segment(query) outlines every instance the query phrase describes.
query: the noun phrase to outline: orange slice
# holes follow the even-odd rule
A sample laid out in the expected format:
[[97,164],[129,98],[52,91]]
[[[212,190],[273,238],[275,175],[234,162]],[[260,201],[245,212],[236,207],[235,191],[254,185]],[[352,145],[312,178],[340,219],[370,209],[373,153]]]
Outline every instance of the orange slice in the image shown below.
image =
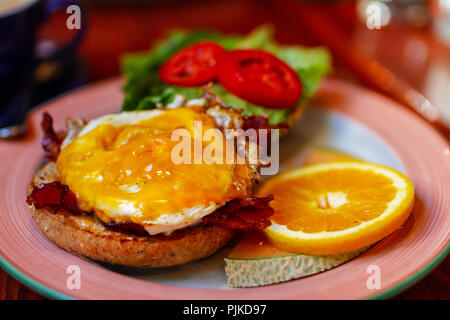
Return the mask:
[[272,219],[272,225],[264,230],[270,242],[277,247],[290,252],[317,255],[325,255],[353,251],[377,242],[401,226],[411,212],[414,201],[414,188],[412,183],[404,174],[380,165],[358,161],[343,161],[322,163],[291,170],[264,181],[257,192],[258,197],[273,193],[274,199],[271,204],[275,211]]

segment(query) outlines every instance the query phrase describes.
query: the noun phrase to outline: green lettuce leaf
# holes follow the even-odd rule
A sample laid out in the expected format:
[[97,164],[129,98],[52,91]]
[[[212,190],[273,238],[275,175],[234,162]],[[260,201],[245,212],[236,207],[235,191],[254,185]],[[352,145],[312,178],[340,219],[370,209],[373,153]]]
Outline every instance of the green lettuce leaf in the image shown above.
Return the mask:
[[291,111],[290,109],[270,109],[255,105],[240,98],[227,91],[224,87],[219,84],[214,84],[212,90],[215,95],[219,96],[224,103],[234,108],[243,110],[242,115],[249,115],[247,116],[256,115],[264,115],[268,116],[269,120],[269,124],[272,125],[289,121],[289,115]]
[[[126,83],[123,88],[125,95],[122,107],[124,111],[152,109],[160,104],[165,105],[173,101],[176,94],[182,94],[188,99],[199,98],[203,93],[200,87],[181,87],[168,85],[161,82],[158,75],[159,68],[169,57],[182,48],[194,43],[207,40],[219,43],[228,50],[239,48],[262,49],[272,53],[290,65],[298,73],[303,85],[303,92],[299,104],[312,97],[318,87],[323,76],[330,70],[331,62],[330,56],[327,50],[323,48],[306,48],[296,45],[287,46],[276,43],[273,37],[273,31],[271,27],[264,25],[256,29],[246,36],[225,35],[209,31],[189,31],[177,30],[172,32],[165,38],[157,42],[150,51],[141,53],[128,54],[122,58],[122,69],[126,79]],[[238,109],[242,109],[244,115],[268,115],[270,124],[276,124],[289,121],[289,116],[291,109],[278,110],[265,108],[249,103],[230,93],[218,84],[214,84],[213,90],[226,104]]]

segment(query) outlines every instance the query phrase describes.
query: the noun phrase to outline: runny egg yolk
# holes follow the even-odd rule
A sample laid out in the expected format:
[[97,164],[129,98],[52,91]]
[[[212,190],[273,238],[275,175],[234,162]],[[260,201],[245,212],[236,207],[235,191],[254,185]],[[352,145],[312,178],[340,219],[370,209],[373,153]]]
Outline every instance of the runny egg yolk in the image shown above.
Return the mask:
[[[113,221],[117,223],[130,221],[140,224],[155,220],[169,213],[179,213],[186,209],[198,206],[222,205],[233,199],[246,196],[250,191],[252,183],[250,170],[246,164],[208,164],[204,162],[197,164],[176,164],[171,160],[172,149],[181,141],[172,141],[171,137],[174,130],[181,128],[187,129],[191,134],[191,146],[194,146],[194,121],[201,121],[203,133],[210,128],[216,128],[215,121],[200,109],[194,108],[177,108],[135,123],[117,126],[109,124],[100,124],[88,132],[77,137],[62,150],[57,160],[57,165],[62,181],[75,193],[81,210],[88,212],[94,212],[105,222]],[[203,151],[208,143],[203,142]],[[227,143],[223,137],[222,143]]]

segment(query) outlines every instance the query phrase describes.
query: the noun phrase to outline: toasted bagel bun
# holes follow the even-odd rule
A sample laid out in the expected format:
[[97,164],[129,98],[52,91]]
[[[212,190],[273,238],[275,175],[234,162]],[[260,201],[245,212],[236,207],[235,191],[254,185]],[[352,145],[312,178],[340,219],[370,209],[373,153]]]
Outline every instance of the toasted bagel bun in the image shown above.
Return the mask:
[[[48,208],[37,208],[31,206],[33,217],[39,227],[48,239],[63,249],[95,260],[115,264],[137,267],[164,267],[182,264],[195,260],[207,257],[213,254],[229,242],[235,233],[231,230],[212,225],[200,225],[186,228],[176,231],[171,235],[140,236],[108,229],[93,215],[74,215],[63,209],[55,210]],[[38,184],[59,181],[59,176],[55,162],[49,162],[38,171],[32,180],[31,189]]]

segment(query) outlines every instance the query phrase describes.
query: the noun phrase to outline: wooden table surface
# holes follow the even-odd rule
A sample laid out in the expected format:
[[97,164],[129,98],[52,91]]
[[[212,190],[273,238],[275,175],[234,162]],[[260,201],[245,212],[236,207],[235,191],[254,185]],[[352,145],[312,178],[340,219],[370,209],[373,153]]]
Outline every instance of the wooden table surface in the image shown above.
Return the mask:
[[[266,22],[275,24],[277,37],[281,42],[300,43],[307,45],[318,45],[315,39],[309,36],[307,31],[301,33],[284,24],[284,17],[276,14],[264,0],[214,0],[210,1],[183,1],[177,4],[159,2],[149,5],[91,5],[89,9],[89,31],[80,53],[90,65],[91,82],[119,74],[119,63],[120,55],[128,51],[146,50],[152,41],[168,29],[175,27],[209,27],[229,32],[248,32],[253,27]],[[380,43],[380,37],[387,40],[378,48],[369,45],[371,54],[382,53],[380,59],[400,76],[426,95],[424,80],[430,62],[445,55],[444,65],[450,68],[449,49],[430,36],[427,30],[413,29],[408,37],[403,28],[400,32],[388,27],[385,31],[376,33],[376,41]],[[398,295],[393,299],[450,299],[450,257],[447,257],[436,269],[416,284]],[[355,39],[354,43],[363,49],[369,44],[367,30],[362,31],[354,14],[354,5],[348,1],[344,1],[327,10],[333,13],[329,17]],[[0,299],[46,299],[40,295],[29,289],[0,269]],[[396,46],[407,45],[404,40],[413,37],[415,45],[423,43],[428,46],[429,51],[424,61],[415,61],[415,68],[399,64],[399,58],[397,53],[402,51]],[[63,39],[70,35],[65,28],[65,17],[63,12],[51,19],[42,32],[43,35],[49,35]],[[340,61],[335,61],[335,74],[351,81],[357,82],[354,76],[340,65]]]

